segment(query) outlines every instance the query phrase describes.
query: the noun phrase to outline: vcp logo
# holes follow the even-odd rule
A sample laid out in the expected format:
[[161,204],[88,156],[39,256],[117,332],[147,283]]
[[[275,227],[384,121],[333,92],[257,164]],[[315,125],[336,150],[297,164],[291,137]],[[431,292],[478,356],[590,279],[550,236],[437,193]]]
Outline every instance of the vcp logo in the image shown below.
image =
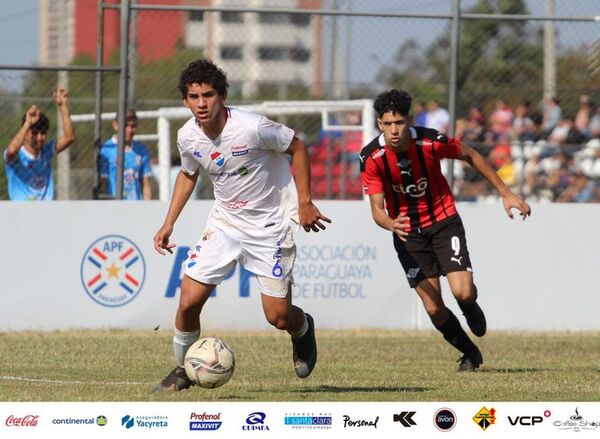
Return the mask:
[[114,307],[122,306],[133,300],[142,289],[145,278],[145,264],[143,256],[137,245],[127,238],[119,235],[109,235],[100,238],[92,243],[84,253],[81,264],[81,279],[84,289],[91,299],[103,306]]

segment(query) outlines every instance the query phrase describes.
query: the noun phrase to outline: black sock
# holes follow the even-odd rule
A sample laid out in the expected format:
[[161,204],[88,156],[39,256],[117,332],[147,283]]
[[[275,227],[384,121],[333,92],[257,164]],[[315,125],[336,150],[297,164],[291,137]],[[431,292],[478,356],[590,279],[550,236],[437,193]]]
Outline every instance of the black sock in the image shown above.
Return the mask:
[[469,315],[472,310],[476,302],[477,301],[473,301],[473,302],[468,304],[457,301],[458,304],[464,316],[465,315]]
[[461,326],[458,320],[451,310],[448,309],[448,318],[446,322],[436,328],[443,334],[444,339],[450,343],[454,347],[463,353],[469,353],[476,352],[478,349],[474,343],[470,339]]

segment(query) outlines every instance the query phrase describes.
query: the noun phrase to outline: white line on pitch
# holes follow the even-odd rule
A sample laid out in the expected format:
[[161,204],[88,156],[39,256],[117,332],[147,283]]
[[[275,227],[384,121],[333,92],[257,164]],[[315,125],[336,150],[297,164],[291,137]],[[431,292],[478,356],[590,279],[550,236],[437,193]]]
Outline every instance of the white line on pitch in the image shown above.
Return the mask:
[[73,380],[69,381],[65,380],[57,380],[41,378],[30,378],[10,376],[0,376],[0,380],[13,381],[38,382],[42,383],[61,384],[88,384],[111,385],[145,385],[149,383],[135,382],[128,382],[124,381],[118,382],[109,382],[87,381],[83,381]]

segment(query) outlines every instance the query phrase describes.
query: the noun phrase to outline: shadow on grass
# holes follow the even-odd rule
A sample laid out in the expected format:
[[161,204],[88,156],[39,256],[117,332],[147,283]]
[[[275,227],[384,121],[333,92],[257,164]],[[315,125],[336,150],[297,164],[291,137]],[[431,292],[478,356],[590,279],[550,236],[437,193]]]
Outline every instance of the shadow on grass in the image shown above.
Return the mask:
[[[301,393],[352,393],[356,392],[365,393],[419,393],[433,390],[434,389],[423,387],[361,387],[357,386],[347,387],[342,387],[323,385],[325,386],[321,386],[310,388],[302,388]],[[282,392],[287,393],[294,392],[288,389],[286,390],[272,390],[272,392]]]
[[481,369],[476,372],[479,373],[495,373],[508,374],[529,373],[546,372],[551,371],[550,369],[538,368],[484,368],[486,369]]

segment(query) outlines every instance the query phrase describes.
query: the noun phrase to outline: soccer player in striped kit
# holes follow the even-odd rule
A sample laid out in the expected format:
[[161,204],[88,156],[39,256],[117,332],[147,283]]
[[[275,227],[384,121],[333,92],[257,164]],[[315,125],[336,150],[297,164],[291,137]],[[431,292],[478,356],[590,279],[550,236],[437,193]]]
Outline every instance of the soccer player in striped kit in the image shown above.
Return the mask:
[[411,125],[410,107],[412,99],[407,92],[394,89],[380,93],[374,104],[378,126],[382,133],[362,149],[360,157],[362,181],[365,193],[369,196],[371,211],[374,221],[381,227],[392,232],[394,245],[410,286],[416,290],[433,324],[450,344],[463,353],[458,371],[473,371],[483,363],[482,354],[463,329],[458,319],[444,304],[441,293],[440,276],[445,276],[472,333],[480,337],[486,333],[486,318],[477,301],[477,289],[473,281],[473,273],[465,236],[465,231],[449,186],[441,171],[440,160],[444,158],[465,160],[500,193],[506,214],[513,219],[512,208],[518,209],[523,219],[531,214],[531,207],[507,187],[481,155],[468,146],[435,130]]

